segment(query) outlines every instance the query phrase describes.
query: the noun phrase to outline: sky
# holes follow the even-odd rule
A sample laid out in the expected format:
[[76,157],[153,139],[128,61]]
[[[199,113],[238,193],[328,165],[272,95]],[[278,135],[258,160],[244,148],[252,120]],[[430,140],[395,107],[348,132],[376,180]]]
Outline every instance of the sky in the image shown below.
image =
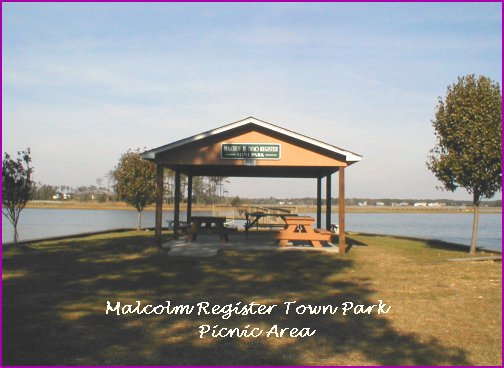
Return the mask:
[[[424,164],[436,138],[431,124],[439,98],[458,77],[469,74],[484,75],[502,84],[502,5],[498,3],[120,3],[2,3],[2,150],[11,153],[31,147],[36,179],[44,184],[77,186],[94,184],[116,165],[121,154],[132,148],[150,149],[251,116],[362,155],[363,159],[346,170],[346,197],[377,198],[471,199],[464,189],[452,193],[437,189],[440,184]],[[316,181],[304,179],[270,179],[232,178],[226,189],[230,196],[286,198],[316,196]],[[333,178],[333,193],[337,193],[337,179]]]

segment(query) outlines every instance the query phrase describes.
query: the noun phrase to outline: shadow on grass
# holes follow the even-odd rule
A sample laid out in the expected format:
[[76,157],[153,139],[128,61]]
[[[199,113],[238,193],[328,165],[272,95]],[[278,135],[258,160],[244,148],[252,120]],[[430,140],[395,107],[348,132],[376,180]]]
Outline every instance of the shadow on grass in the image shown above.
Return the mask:
[[[350,252],[353,247],[356,246],[368,246],[368,244],[358,240],[352,237],[348,237],[347,235],[346,240],[346,252]],[[336,242],[337,245],[340,242]]]
[[[450,251],[465,252],[469,252],[470,247],[467,245],[455,243],[434,239],[429,239],[414,237],[405,236],[385,235],[366,233],[359,233],[358,235],[361,237],[367,237],[371,238],[378,237],[382,237],[386,236],[394,239],[398,239],[416,241],[420,241],[429,247],[434,249]],[[478,247],[477,250],[486,253],[490,253],[501,254],[501,252],[494,250],[483,249]]]
[[[168,257],[153,241],[144,237],[93,241],[81,240],[72,244],[57,244],[38,249],[29,248],[8,252],[4,270],[7,274],[3,284],[3,362],[7,365],[299,365],[352,364],[409,365],[468,365],[464,351],[447,347],[437,340],[421,341],[416,335],[397,332],[388,320],[374,313],[370,315],[306,315],[286,314],[281,304],[286,301],[296,301],[301,304],[341,306],[342,302],[369,305],[378,303],[372,298],[371,280],[351,274],[353,261],[336,255],[298,252],[250,252],[224,251],[219,256],[206,259]],[[253,302],[279,305],[271,315],[234,316],[226,320],[218,316],[178,315],[105,315],[106,300],[113,302],[134,303],[137,299],[144,303],[163,304],[168,300],[175,304],[196,304],[203,301],[221,305],[240,302],[244,304]],[[198,326],[203,324],[230,328],[251,325],[268,330],[272,325],[316,329],[316,335],[304,338],[199,338]]]

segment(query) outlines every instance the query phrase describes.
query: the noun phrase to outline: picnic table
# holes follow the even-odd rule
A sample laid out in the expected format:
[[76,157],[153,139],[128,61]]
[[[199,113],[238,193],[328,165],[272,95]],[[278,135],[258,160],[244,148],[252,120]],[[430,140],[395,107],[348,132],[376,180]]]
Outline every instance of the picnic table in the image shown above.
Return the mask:
[[175,221],[173,220],[166,220],[168,229],[173,231],[175,232],[173,233],[178,235],[180,233],[187,234],[188,231],[191,226],[190,222],[183,221],[179,221],[179,222],[178,226],[175,226]]
[[196,239],[198,234],[207,233],[215,234],[219,235],[221,242],[228,242],[228,236],[224,224],[226,217],[206,216],[191,216],[191,225],[188,231],[187,243],[190,243]]
[[[285,221],[284,218],[287,216],[296,216],[298,215],[288,214],[269,213],[261,212],[255,212],[249,213],[245,213],[246,220],[245,229],[247,230],[253,227],[274,227],[276,226],[285,227]],[[258,221],[266,217],[281,218],[284,222],[284,223],[270,223],[262,224]]]
[[320,247],[322,246],[321,242],[325,242],[330,243],[331,239],[331,232],[323,229],[314,229],[312,225],[316,219],[306,216],[285,216],[284,220],[287,224],[286,228],[282,230],[277,234],[276,239],[279,241],[279,245],[283,247],[288,245],[289,242],[296,241],[309,241],[313,247]]
[[[285,220],[285,216],[295,216],[297,215],[285,214],[272,213],[258,212],[254,212],[250,213],[247,212],[245,213],[246,221],[245,225],[244,225],[247,237],[248,239],[248,229],[255,227],[257,231],[259,227],[266,227],[270,228],[277,227],[285,228],[286,225]],[[281,223],[260,223],[260,220],[267,217],[280,218],[284,221]]]

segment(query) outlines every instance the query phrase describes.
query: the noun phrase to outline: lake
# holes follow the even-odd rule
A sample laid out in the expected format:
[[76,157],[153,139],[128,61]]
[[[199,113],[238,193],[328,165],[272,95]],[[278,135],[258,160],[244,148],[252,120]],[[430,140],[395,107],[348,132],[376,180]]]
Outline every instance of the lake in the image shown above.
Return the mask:
[[[365,232],[370,233],[409,236],[423,238],[429,238],[469,245],[472,228],[472,213],[464,213],[346,213],[346,219],[347,231]],[[24,240],[112,229],[116,228],[135,227],[137,219],[137,212],[125,210],[81,210],[59,209],[24,209],[21,214],[19,225],[20,240]],[[479,247],[502,251],[502,214],[480,214],[480,220],[478,238]],[[2,215],[2,242],[11,242],[13,237],[12,226],[6,218]],[[143,226],[154,227],[155,211],[146,211],[143,216]],[[166,225],[166,220],[173,219],[173,211],[163,211],[163,225]],[[211,212],[198,212],[197,215],[211,215]],[[337,223],[337,214],[333,214],[332,222]],[[181,219],[185,219],[186,213],[181,210]],[[317,217],[313,212],[306,215]],[[322,220],[324,226],[325,214]]]

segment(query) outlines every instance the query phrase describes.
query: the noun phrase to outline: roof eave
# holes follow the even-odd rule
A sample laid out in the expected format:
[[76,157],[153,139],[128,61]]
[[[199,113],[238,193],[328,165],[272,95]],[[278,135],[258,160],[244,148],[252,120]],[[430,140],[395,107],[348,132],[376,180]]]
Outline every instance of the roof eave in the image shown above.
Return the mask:
[[342,149],[317,140],[286,129],[253,117],[248,117],[248,118],[237,121],[212,130],[201,133],[175,142],[152,149],[141,154],[142,159],[154,161],[158,153],[170,150],[186,144],[194,142],[223,132],[240,127],[246,124],[254,124],[279,133],[311,144],[339,154],[345,157],[347,162],[351,162],[353,163],[361,160],[362,156],[353,152]]

